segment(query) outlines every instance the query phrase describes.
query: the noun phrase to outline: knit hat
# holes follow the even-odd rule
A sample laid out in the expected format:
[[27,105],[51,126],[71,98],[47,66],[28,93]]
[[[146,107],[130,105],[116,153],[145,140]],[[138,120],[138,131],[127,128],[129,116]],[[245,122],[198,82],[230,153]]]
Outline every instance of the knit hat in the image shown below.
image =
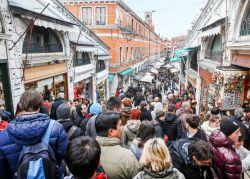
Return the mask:
[[97,115],[101,113],[102,112],[102,108],[100,104],[98,103],[93,103],[90,107],[90,111],[91,115]]
[[226,121],[221,123],[220,126],[220,130],[227,136],[229,136],[236,131],[239,127],[236,123],[231,121],[232,120],[228,120]]
[[59,119],[69,119],[70,117],[70,108],[67,103],[64,103],[60,105],[59,106],[56,111],[57,117]]

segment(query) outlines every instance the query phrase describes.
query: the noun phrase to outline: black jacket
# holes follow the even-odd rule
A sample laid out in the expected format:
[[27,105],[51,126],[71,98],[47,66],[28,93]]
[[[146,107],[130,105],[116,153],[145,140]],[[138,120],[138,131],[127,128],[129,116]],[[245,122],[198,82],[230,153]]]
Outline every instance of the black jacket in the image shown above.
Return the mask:
[[180,139],[182,136],[182,129],[181,122],[177,117],[176,115],[171,113],[167,113],[165,119],[165,121],[160,121],[160,123],[162,127],[164,135],[167,135],[169,140],[170,141],[174,141]]
[[[206,141],[207,143],[207,138],[205,133],[202,129],[198,129],[198,131],[195,135],[188,139],[196,140],[194,141],[201,140]],[[186,132],[185,138],[189,138],[188,137]]]
[[[69,130],[73,125],[74,127],[74,123],[68,119],[64,119],[66,120],[58,120],[58,122],[62,124],[64,129],[65,129],[66,133],[68,134]],[[81,136],[84,136],[84,134],[82,130],[78,127],[77,127],[72,135],[69,139],[70,141]]]
[[65,99],[61,98],[57,98],[59,99],[56,99],[52,105],[51,109],[50,118],[53,119],[57,120],[58,119],[57,116],[56,111],[59,106],[64,103],[66,103]]
[[141,113],[140,120],[142,121],[147,120],[151,121],[152,119],[151,111],[146,109],[141,109]]

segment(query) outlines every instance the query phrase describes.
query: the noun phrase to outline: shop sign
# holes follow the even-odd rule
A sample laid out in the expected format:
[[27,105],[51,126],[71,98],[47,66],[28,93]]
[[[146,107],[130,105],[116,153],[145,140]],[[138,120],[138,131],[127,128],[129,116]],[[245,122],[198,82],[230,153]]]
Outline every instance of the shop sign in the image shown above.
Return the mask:
[[224,93],[223,104],[223,108],[226,109],[234,109],[239,106],[241,105],[241,97],[240,93],[234,91],[230,93]]

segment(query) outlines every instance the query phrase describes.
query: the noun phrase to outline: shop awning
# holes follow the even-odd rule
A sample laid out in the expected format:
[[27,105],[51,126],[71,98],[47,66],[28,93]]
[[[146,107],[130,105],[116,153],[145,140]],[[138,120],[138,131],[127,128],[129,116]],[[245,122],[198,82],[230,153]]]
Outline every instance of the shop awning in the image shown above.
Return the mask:
[[205,37],[214,36],[221,33],[221,25],[217,26],[208,30],[206,30],[201,33],[201,37]]
[[155,68],[151,68],[150,72],[157,74],[158,74],[158,70]]
[[[80,32],[76,33],[72,32],[67,33],[69,34],[69,41],[75,44],[85,45],[89,45],[90,47],[90,45],[94,46],[95,44],[88,39],[87,38],[87,37],[82,34],[81,35]],[[80,35],[79,37],[79,33]]]
[[152,83],[152,81],[154,78],[154,77],[150,75],[146,75],[139,81],[143,82]]
[[129,68],[119,73],[120,75],[125,76],[130,74],[133,73],[134,69],[133,68]]
[[108,79],[110,83],[112,83],[114,75],[115,74],[110,74],[109,72],[108,77]]
[[171,58],[170,59],[170,63],[178,61],[181,61],[183,59],[179,57],[173,57]]
[[158,62],[154,64],[154,68],[158,69],[165,63],[159,62]]
[[187,54],[186,53],[194,50],[194,48],[186,48],[188,49],[183,49],[175,51],[175,55],[178,57],[182,56],[186,56]]

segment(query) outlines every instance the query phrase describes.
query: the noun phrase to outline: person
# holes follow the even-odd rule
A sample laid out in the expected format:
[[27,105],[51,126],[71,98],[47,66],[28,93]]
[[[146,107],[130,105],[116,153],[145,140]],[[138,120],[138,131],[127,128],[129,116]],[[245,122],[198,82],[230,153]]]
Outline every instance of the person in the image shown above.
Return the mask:
[[153,101],[151,103],[150,101],[149,107],[149,111],[151,111],[151,114],[152,120],[155,120],[156,116],[156,113],[154,111],[154,107],[156,103]]
[[209,179],[216,178],[213,176],[216,176],[211,166],[212,162],[212,155],[213,157],[211,146],[206,142],[201,140],[197,141],[193,141],[188,139],[181,139],[169,145],[169,149],[173,164],[173,167],[177,168],[184,175],[186,179]]
[[156,102],[154,109],[155,114],[157,111],[163,111],[164,109],[163,108],[163,104],[161,102],[159,97],[155,97],[154,101]]
[[122,136],[121,140],[123,145],[125,145],[125,147],[129,149],[131,144],[133,140],[136,136],[139,130],[140,124],[141,126],[141,121],[138,119],[140,119],[141,111],[137,109],[133,109],[131,112],[131,120],[128,120],[127,123],[123,128],[122,132]]
[[66,102],[64,98],[64,93],[60,92],[57,94],[57,99],[55,99],[54,103],[52,105],[50,113],[50,118],[56,120],[58,119],[56,113],[56,111],[58,107],[59,106],[63,103],[67,103]]
[[136,157],[138,161],[141,157],[144,145],[149,139],[154,138],[155,138],[156,134],[156,132],[152,122],[150,121],[143,121],[140,126],[139,130],[135,139],[133,140],[131,144],[130,149]]
[[68,135],[68,137],[70,141],[78,137],[83,136],[84,136],[84,132],[79,127],[75,126],[73,122],[70,119],[70,107],[65,102],[58,107],[56,112],[57,112],[58,121],[64,128],[64,129]]
[[244,114],[244,109],[240,108],[237,108],[234,113],[234,116],[230,119],[231,121],[236,123],[239,126],[241,130],[241,134],[242,134],[244,138],[244,142],[243,146],[249,150],[250,150],[250,132],[249,132],[247,127],[244,125],[243,120],[245,113]]
[[220,117],[216,115],[211,115],[208,121],[205,121],[201,126],[201,128],[205,133],[207,137],[208,140],[212,132],[219,129],[221,120],[220,121]]
[[197,101],[196,100],[192,100],[191,102],[191,106],[192,114],[196,114],[196,109]]
[[163,122],[161,120],[160,123],[161,124],[163,131],[164,135],[168,136],[169,141],[171,144],[171,141],[175,141],[181,138],[182,136],[182,129],[181,122],[177,117],[177,115],[175,115],[175,105],[173,104],[169,104],[168,107],[168,111]]
[[109,179],[122,179],[126,178],[129,179],[134,177],[138,172],[139,168],[139,164],[132,152],[127,149],[120,146],[120,142],[122,131],[121,114],[117,112],[113,112],[109,111],[110,112],[104,112],[99,115],[96,119],[95,125],[97,134],[96,140],[100,144],[101,148],[101,156],[100,161]]
[[[8,128],[1,132],[0,133],[0,178],[12,178],[17,171],[19,159],[22,150],[24,145],[31,145],[39,143],[43,137],[50,123],[51,119],[45,114],[39,113],[40,107],[42,103],[42,97],[39,92],[33,90],[29,90],[24,92],[21,96],[19,103],[19,110],[18,117],[13,121],[9,124]],[[67,135],[62,125],[55,121],[53,126],[51,132],[49,139],[49,144],[53,151],[56,157],[57,163],[58,172],[58,176],[62,176],[63,168],[62,161],[64,158],[66,152],[66,148],[68,144],[68,140]]]
[[180,108],[176,111],[176,115],[179,117],[181,117],[183,113],[184,114],[190,114],[191,105],[190,104],[188,101],[183,101],[185,102],[182,102],[181,108]]
[[[81,122],[85,120],[88,113],[88,108],[86,104],[80,103],[76,105],[76,116],[73,121],[73,123],[76,125],[74,126],[80,127]],[[85,132],[84,129],[83,132]]]
[[236,152],[240,158],[242,162],[242,171],[245,172],[250,170],[250,151],[246,149],[243,145],[244,139],[242,135],[240,136],[239,137],[238,143],[237,141],[235,144],[235,148]]
[[199,129],[200,120],[199,117],[200,116],[189,114],[186,119],[186,125],[187,133],[185,135],[186,138],[194,140],[200,140],[207,141],[207,138],[205,132],[201,129]]
[[152,121],[155,128],[156,133],[156,137],[160,138],[164,138],[164,135],[162,127],[160,124],[161,121],[162,123],[165,119],[165,112],[163,111],[158,111],[156,114],[156,119]]
[[142,167],[142,171],[141,171],[133,178],[136,179],[172,179],[176,178],[181,179],[185,179],[184,175],[181,173],[175,168],[173,168],[169,151],[163,139],[157,138],[153,139],[151,139],[147,141],[144,147],[142,155],[140,161],[140,163]]
[[108,101],[107,102],[107,107],[106,105],[107,111],[110,111],[121,112],[122,108],[122,102],[120,98],[116,97],[110,97]]
[[242,169],[242,163],[240,158],[237,154],[233,146],[239,140],[239,136],[241,135],[239,126],[234,122],[230,120],[223,122],[220,125],[220,130],[217,130],[213,132],[210,136],[209,140],[211,144],[213,147],[213,167],[219,179],[241,179]]
[[147,109],[147,105],[146,101],[141,101],[140,106],[141,113],[140,120],[142,121],[146,120],[151,121],[152,120],[151,111]]
[[137,92],[139,93],[136,93],[136,95],[134,99],[134,106],[136,107],[140,105],[142,101],[145,101],[145,99],[142,93],[141,92]]
[[131,120],[131,114],[132,104],[132,100],[128,98],[124,98],[122,101],[122,113],[121,111],[122,119],[121,117],[122,121],[122,125],[125,126],[127,122],[127,121]]
[[91,178],[100,179],[107,179],[105,172],[100,164],[101,149],[100,146],[97,141],[91,138],[85,137],[79,137],[79,138],[72,140],[69,144],[67,148],[67,152],[65,158],[66,163],[70,171],[73,175],[75,178],[80,179],[93,179]]

